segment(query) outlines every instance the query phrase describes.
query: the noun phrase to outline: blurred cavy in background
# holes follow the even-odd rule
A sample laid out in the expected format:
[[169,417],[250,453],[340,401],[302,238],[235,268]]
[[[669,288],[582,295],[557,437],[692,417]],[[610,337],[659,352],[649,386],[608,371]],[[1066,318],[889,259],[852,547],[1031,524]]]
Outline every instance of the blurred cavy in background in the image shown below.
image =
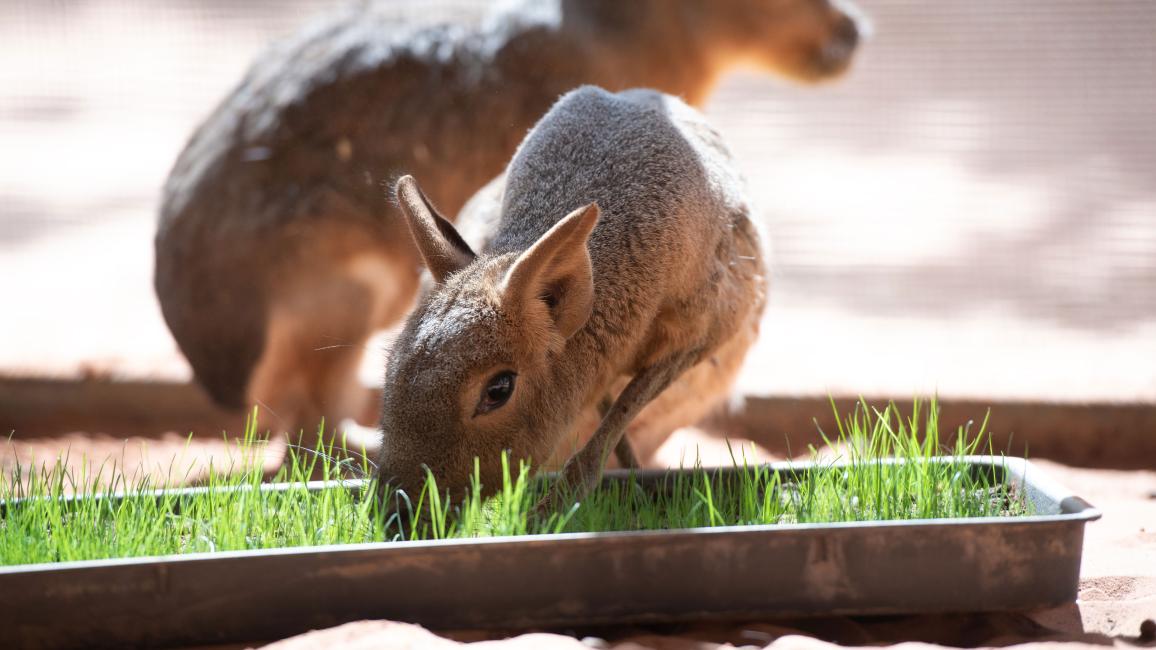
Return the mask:
[[503,8],[475,31],[447,26],[399,31],[363,5],[307,28],[267,51],[189,140],[164,188],[156,237],[155,286],[165,320],[196,377],[218,404],[238,410],[253,404],[262,405],[260,427],[304,434],[303,445],[312,445],[322,417],[331,427],[350,417],[367,424],[377,417],[373,392],[360,386],[355,373],[370,334],[395,323],[408,312],[418,288],[419,254],[396,207],[386,201],[383,187],[404,172],[423,178],[429,197],[451,220],[469,197],[501,171],[527,130],[563,92],[588,82],[613,90],[643,85],[682,97],[694,106],[702,103],[724,71],[748,64],[805,82],[835,77],[849,66],[861,33],[858,21],[844,3],[819,0],[544,0]]

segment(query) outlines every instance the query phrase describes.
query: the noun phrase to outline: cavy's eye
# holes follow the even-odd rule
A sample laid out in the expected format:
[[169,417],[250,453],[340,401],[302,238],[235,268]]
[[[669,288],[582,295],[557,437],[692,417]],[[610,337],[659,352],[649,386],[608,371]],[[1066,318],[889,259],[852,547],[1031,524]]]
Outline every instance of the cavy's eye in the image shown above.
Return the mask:
[[508,401],[514,390],[515,385],[516,373],[509,371],[503,371],[492,377],[487,383],[482,393],[475,415],[487,413],[501,407]]

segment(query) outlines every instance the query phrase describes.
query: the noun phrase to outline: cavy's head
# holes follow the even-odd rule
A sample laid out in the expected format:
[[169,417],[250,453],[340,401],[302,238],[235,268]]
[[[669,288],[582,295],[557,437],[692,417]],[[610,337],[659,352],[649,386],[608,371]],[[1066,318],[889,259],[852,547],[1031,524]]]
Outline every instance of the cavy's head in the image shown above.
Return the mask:
[[500,486],[501,452],[507,451],[515,468],[519,459],[544,462],[566,427],[567,401],[575,398],[559,390],[557,359],[571,337],[585,327],[593,308],[593,280],[587,240],[600,215],[595,203],[571,212],[524,252],[478,257],[427,199],[411,176],[397,182],[397,197],[421,255],[435,283],[408,318],[389,355],[383,394],[382,446],[378,462],[379,478],[417,498],[428,467],[442,488],[459,495],[468,485],[476,456],[480,465],[482,482],[487,491]]
[[870,26],[863,14],[848,0],[712,0],[706,12],[712,24],[733,55],[797,80],[812,82],[839,76],[848,68],[860,43],[870,33]]

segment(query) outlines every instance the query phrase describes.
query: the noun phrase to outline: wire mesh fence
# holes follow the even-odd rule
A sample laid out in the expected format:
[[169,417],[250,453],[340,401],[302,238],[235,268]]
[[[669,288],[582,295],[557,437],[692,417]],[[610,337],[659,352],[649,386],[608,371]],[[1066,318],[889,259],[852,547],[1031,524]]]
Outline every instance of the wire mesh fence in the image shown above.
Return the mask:
[[[729,77],[706,107],[737,153],[772,238],[774,280],[763,338],[748,365],[742,387],[761,392],[941,393],[1079,399],[1156,399],[1156,40],[1156,4],[1146,0],[943,0],[932,4],[903,0],[861,0],[876,30],[847,79],[820,87],[799,87],[752,72]],[[6,0],[0,21],[0,306],[0,372],[71,373],[86,366],[128,376],[188,376],[161,321],[151,291],[151,237],[158,190],[188,133],[239,79],[251,58],[271,41],[341,4],[338,0],[87,2]],[[483,2],[402,0],[374,5],[400,21],[475,23],[489,6]]]

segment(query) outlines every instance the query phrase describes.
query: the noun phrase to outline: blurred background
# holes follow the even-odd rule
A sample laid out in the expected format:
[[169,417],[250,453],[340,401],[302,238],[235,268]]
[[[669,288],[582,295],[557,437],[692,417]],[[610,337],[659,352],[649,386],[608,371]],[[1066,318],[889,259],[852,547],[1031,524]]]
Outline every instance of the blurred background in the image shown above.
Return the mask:
[[[905,397],[936,392],[947,401],[1156,404],[1156,31],[1156,4],[1148,0],[938,0],[859,0],[875,30],[846,79],[818,87],[801,87],[751,72],[727,77],[707,105],[708,116],[730,142],[751,187],[772,242],[773,286],[763,332],[740,381],[740,391],[752,396],[822,398],[829,394]],[[339,3],[335,0],[72,0],[3,0],[0,4],[0,306],[0,431],[47,435],[25,422],[46,422],[77,394],[76,380],[110,379],[138,384],[179,385],[191,376],[160,316],[151,283],[152,241],[159,190],[187,136],[239,79],[261,48]],[[485,2],[400,0],[378,3],[400,21],[473,23],[487,9]],[[26,391],[30,378],[51,379],[60,397]],[[381,374],[381,354],[369,355],[362,374],[369,383]],[[112,430],[96,422],[88,432]],[[84,431],[83,421],[62,428]]]

